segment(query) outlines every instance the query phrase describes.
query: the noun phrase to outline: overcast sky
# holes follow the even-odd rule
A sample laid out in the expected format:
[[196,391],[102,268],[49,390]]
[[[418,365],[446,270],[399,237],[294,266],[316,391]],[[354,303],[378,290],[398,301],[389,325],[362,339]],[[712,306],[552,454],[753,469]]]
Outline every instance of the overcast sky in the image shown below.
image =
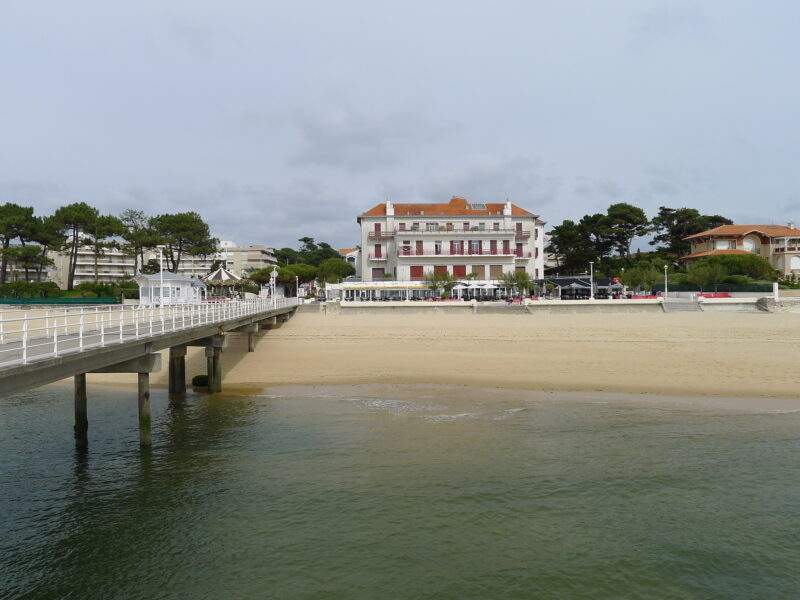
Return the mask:
[[641,205],[652,215],[659,205],[695,207],[745,222],[800,222],[800,1],[784,1],[475,1],[315,2],[219,0],[160,1],[0,0],[0,200],[32,205],[42,214],[61,204],[81,200],[111,213],[135,206],[152,213],[195,210],[208,218],[217,236],[243,243],[293,245],[302,234],[348,246],[358,238],[355,215],[388,197],[395,202],[444,201],[457,194],[481,202],[509,199],[555,224],[622,200]]

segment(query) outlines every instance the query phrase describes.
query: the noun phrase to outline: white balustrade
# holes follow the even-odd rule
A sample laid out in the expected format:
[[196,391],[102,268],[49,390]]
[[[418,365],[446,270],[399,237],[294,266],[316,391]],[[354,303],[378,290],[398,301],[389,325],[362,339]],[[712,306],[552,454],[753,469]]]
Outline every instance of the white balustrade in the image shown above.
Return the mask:
[[189,329],[212,323],[220,323],[299,304],[297,298],[273,298],[240,301],[187,304],[158,307],[130,306],[94,307],[94,317],[91,308],[64,309],[62,314],[51,309],[44,310],[30,309],[15,319],[10,311],[0,313],[0,367],[16,364],[24,364],[73,352],[80,352],[93,347],[104,347],[142,338],[155,337],[174,331]]

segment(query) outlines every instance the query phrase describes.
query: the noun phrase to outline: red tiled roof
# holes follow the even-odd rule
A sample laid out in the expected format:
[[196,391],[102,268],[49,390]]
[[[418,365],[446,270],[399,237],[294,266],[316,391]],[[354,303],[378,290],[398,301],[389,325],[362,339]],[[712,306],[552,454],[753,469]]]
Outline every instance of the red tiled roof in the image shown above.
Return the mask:
[[683,239],[688,240],[706,237],[731,236],[744,236],[753,232],[758,233],[766,237],[781,237],[796,236],[800,237],[800,229],[779,225],[721,225],[721,226],[695,234],[689,236]]
[[[395,216],[496,216],[502,216],[505,203],[484,203],[485,208],[473,208],[469,201],[460,197],[454,197],[447,203],[393,203]],[[381,203],[361,214],[359,217],[386,216],[386,203]],[[512,216],[521,217],[537,217],[532,213],[512,203]]]
[[350,253],[358,249],[356,248],[358,247],[352,247],[348,248],[341,248],[337,249],[338,253],[342,256],[346,256]]
[[715,249],[713,250],[699,251],[682,257],[678,260],[688,260],[710,256],[725,255],[735,255],[752,254],[748,251],[739,249]]

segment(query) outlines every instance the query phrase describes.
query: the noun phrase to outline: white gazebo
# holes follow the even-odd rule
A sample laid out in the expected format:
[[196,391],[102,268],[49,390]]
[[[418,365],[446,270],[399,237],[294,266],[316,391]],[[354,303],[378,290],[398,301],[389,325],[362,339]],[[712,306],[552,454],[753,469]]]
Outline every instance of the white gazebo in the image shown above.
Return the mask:
[[207,286],[213,291],[215,287],[218,290],[224,290],[226,295],[228,295],[228,289],[233,287],[241,282],[241,277],[222,267],[219,268],[205,276],[203,278]]
[[135,279],[139,286],[140,305],[166,305],[192,303],[200,303],[205,299],[206,285],[199,279],[169,272],[163,272],[155,274],[140,274]]

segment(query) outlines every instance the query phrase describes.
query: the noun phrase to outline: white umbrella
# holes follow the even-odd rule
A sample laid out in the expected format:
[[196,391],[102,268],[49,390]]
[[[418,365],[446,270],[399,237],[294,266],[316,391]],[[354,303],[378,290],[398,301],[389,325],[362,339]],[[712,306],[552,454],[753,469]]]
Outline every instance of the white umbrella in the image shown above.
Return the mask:
[[477,283],[473,283],[468,286],[470,290],[471,289],[481,289],[482,285]]
[[455,290],[461,290],[468,289],[466,288],[468,287],[461,283],[457,283],[452,289]]
[[492,289],[497,289],[498,286],[495,285],[490,283],[486,283],[488,284],[483,285],[483,289],[491,290]]

